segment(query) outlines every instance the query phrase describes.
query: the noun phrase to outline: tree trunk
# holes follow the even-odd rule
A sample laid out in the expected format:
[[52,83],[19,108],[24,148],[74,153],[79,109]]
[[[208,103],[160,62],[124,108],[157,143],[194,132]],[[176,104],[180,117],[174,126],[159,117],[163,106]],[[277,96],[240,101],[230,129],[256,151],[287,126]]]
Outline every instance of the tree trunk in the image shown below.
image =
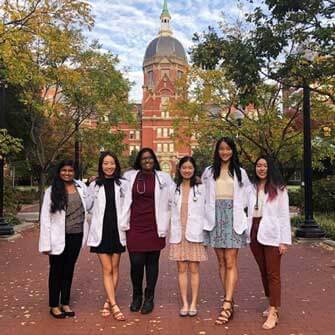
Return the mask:
[[39,214],[41,211],[42,205],[44,196],[46,183],[47,178],[47,174],[42,168],[39,174],[38,182],[39,200]]

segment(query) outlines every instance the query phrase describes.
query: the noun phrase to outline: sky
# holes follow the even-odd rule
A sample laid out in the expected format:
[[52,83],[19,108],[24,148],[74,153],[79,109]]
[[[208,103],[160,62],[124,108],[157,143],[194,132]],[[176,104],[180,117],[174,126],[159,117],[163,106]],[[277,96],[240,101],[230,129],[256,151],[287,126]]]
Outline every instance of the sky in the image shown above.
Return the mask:
[[[103,49],[111,51],[115,55],[117,55],[120,61],[119,68],[134,84],[130,94],[130,100],[141,103],[143,78],[142,67],[143,59],[146,48],[150,41],[157,36],[160,26],[160,15],[162,11],[163,4],[163,0],[89,0],[92,7],[92,12],[95,17],[95,26],[93,30],[87,33],[88,40],[98,40],[103,44]],[[227,20],[234,20],[242,15],[243,9],[240,8],[237,0],[168,0],[168,5],[169,11],[172,17],[171,26],[175,37],[182,43],[187,52],[192,45],[192,37],[195,32],[201,32],[207,29],[208,25],[217,27],[219,21],[222,21],[222,12]]]

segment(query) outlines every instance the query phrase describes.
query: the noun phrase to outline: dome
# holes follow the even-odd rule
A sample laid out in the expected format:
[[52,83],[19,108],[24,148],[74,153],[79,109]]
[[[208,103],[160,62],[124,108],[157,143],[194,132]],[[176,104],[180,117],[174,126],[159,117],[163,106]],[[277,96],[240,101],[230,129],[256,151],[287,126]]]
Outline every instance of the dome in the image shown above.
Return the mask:
[[145,53],[144,62],[145,62],[152,58],[157,57],[175,57],[187,63],[186,53],[182,44],[176,39],[170,36],[159,36],[150,42],[147,48]]

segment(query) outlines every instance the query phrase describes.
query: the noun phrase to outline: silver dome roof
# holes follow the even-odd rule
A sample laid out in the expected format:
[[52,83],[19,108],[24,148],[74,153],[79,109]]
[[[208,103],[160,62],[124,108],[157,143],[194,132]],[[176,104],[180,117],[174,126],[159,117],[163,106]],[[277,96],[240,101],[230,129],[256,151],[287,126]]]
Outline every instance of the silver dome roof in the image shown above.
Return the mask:
[[145,53],[144,62],[154,57],[175,57],[187,62],[187,57],[183,45],[176,39],[170,36],[159,36],[150,42],[147,48]]

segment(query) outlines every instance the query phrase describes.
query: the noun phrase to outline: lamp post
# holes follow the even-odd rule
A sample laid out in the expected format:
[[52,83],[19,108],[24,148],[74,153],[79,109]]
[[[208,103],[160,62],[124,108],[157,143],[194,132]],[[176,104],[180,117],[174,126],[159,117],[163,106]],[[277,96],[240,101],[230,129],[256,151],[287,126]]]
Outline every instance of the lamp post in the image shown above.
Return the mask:
[[[321,229],[314,219],[313,213],[312,186],[312,158],[311,135],[311,118],[310,95],[310,89],[309,82],[305,79],[303,83],[303,104],[304,146],[304,156],[303,160],[304,164],[304,201],[305,205],[304,211],[305,219],[302,225],[297,229],[296,234],[297,237],[306,238],[320,238],[325,236],[325,234]],[[306,60],[311,62],[311,55],[306,54]]]
[[75,121],[75,135],[74,152],[74,156],[75,174],[75,178],[77,179],[81,179],[81,170],[80,153],[81,149],[80,144],[80,118],[79,113]]
[[[1,152],[0,155],[0,235],[10,235],[14,234],[14,230],[13,229],[10,225],[6,224],[4,217],[4,164],[5,160],[4,156]],[[1,81],[0,80],[1,92],[2,92],[1,97],[1,102],[0,125],[0,129],[4,129],[6,125],[5,118],[5,91],[7,87],[7,85]]]

